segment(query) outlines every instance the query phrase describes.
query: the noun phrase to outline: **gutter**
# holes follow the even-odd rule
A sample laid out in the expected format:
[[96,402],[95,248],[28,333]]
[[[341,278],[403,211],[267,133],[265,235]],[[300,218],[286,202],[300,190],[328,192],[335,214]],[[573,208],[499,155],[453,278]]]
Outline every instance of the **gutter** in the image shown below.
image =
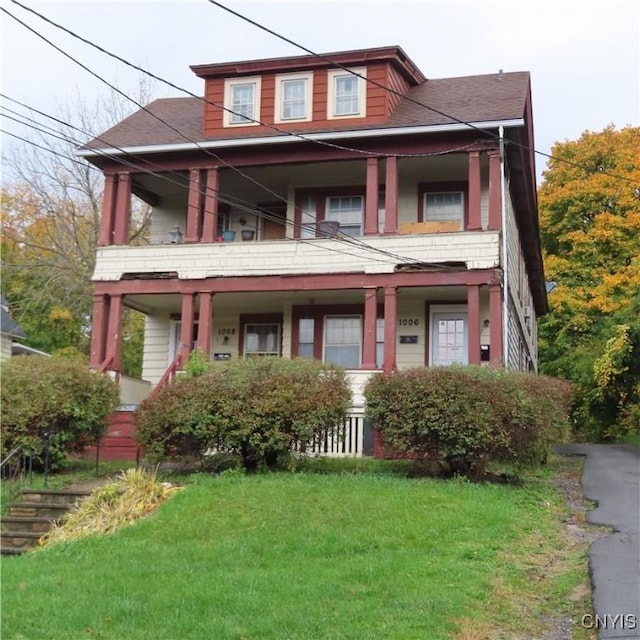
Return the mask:
[[249,138],[234,138],[210,141],[200,141],[154,145],[146,145],[122,147],[104,147],[97,149],[90,149],[82,148],[76,151],[77,156],[87,158],[103,156],[107,154],[116,156],[125,154],[145,154],[241,147],[261,145],[271,145],[298,142],[311,142],[329,140],[343,140],[395,136],[454,132],[478,129],[515,128],[524,126],[525,122],[523,118],[514,119],[434,125],[411,126],[313,133],[292,133],[288,135],[280,135]]
[[508,251],[507,232],[506,191],[504,144],[504,128],[500,125],[499,130],[500,158],[501,205],[502,246],[503,260],[503,349],[504,367],[508,370],[509,362],[509,295],[510,297],[509,284]]

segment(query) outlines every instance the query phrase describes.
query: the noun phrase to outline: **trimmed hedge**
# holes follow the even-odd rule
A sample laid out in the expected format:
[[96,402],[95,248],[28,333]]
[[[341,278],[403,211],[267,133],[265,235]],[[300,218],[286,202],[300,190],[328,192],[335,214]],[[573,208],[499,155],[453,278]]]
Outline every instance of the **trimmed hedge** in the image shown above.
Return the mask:
[[106,432],[106,416],[116,409],[119,403],[119,387],[109,377],[91,370],[85,363],[73,359],[38,356],[18,356],[3,362],[1,368],[2,383],[0,391],[2,428],[0,447],[3,456],[19,445],[36,453],[41,452],[44,434],[49,433],[52,437],[52,446],[59,458],[60,453],[80,450],[87,442],[94,442]]
[[292,360],[266,357],[240,360],[213,366],[210,371],[196,377],[187,377],[174,384],[159,389],[146,399],[135,414],[137,440],[146,450],[149,457],[159,459],[169,456],[195,455],[202,457],[209,451],[238,454],[246,470],[277,466],[287,459],[294,446],[303,451],[320,434],[333,430],[346,419],[351,398],[351,394],[344,370],[306,359]]
[[571,387],[567,382],[532,374],[498,371],[484,367],[467,367],[455,366],[411,369],[373,377],[365,388],[367,416],[382,436],[385,448],[394,455],[407,456],[437,465],[443,473],[461,473],[476,477],[481,476],[491,461],[509,462],[522,465],[539,463],[546,458],[550,443],[564,439],[568,430],[568,417],[571,404]]

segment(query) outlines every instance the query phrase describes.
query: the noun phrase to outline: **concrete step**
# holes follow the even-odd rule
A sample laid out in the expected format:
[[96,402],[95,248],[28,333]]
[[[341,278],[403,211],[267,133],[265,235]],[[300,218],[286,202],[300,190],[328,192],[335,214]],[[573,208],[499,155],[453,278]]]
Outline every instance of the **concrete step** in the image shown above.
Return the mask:
[[65,506],[71,506],[80,499],[89,495],[88,491],[68,489],[28,489],[21,492],[21,502],[26,503],[36,503],[57,504]]
[[52,521],[51,518],[43,517],[19,517],[5,516],[0,519],[0,529],[3,531],[27,531],[36,532],[41,534],[45,533],[49,530]]
[[39,540],[44,534],[40,532],[14,531],[0,531],[0,549],[4,555],[5,549],[10,549],[14,551],[22,552],[26,551],[37,546]]
[[9,509],[9,514],[0,518],[0,555],[15,555],[23,553],[36,546],[40,538],[49,531],[53,522],[59,521],[71,508],[77,501],[87,497],[91,492],[85,489],[41,490],[30,489],[21,491],[20,501],[10,504]]

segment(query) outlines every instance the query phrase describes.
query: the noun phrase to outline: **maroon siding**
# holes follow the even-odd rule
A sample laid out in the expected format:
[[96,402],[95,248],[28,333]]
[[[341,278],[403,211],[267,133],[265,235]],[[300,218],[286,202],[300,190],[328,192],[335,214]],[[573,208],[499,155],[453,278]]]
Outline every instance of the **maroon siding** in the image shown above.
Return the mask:
[[[132,411],[118,411],[108,415],[108,429],[107,433],[103,438],[100,444],[100,460],[135,461],[144,454],[139,448],[134,438],[135,428]],[[96,453],[96,447],[88,447],[85,451],[86,458],[95,457]]]

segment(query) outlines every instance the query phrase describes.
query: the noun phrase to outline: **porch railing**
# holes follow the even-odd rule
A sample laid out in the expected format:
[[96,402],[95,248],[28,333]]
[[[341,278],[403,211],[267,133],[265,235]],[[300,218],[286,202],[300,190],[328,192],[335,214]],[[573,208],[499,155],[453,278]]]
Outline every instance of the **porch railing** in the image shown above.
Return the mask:
[[159,389],[170,383],[174,382],[178,372],[182,369],[182,359],[183,361],[182,353],[179,353],[172,362],[167,369],[155,387],[154,391]]
[[364,455],[365,443],[365,425],[364,414],[361,412],[353,412],[336,430],[331,433],[327,433],[315,439],[310,446],[306,448],[305,453],[309,455],[315,455],[329,457],[360,457]]

